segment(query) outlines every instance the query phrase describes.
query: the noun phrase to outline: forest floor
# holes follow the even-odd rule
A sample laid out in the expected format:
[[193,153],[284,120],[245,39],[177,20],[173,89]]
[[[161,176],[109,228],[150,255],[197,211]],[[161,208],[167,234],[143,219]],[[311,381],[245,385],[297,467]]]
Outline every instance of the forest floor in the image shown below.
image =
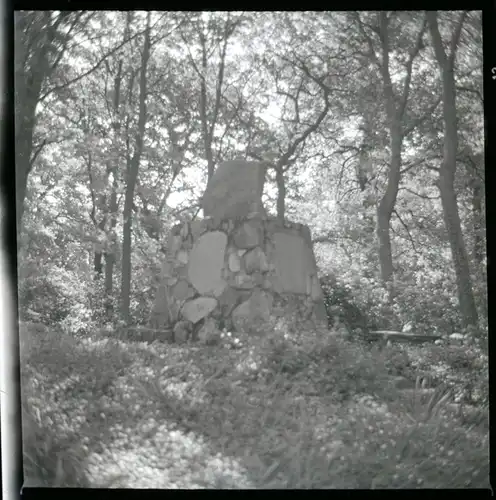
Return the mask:
[[98,337],[76,339],[59,331],[41,329],[29,337],[29,344],[21,349],[24,462],[26,486],[68,486],[146,488],[489,488],[488,357],[474,346],[413,346],[395,345],[381,348],[347,340],[334,334],[322,339],[309,333],[292,336],[273,333],[264,340],[248,341],[234,349],[232,341],[216,346],[150,344]]

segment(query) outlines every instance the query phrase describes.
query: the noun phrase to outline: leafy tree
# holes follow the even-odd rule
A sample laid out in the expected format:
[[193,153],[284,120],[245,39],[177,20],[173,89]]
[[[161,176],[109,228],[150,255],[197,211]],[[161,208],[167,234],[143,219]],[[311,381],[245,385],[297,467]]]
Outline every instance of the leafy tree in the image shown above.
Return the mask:
[[143,146],[143,142],[146,124],[147,70],[147,66],[150,50],[150,22],[151,16],[149,11],[147,17],[147,28],[145,32],[140,75],[139,116],[134,153],[126,173],[126,186],[124,208],[123,215],[124,219],[123,234],[123,250],[122,273],[121,295],[122,299],[121,310],[121,317],[126,325],[129,321],[131,270],[131,243],[132,209],[134,201],[134,192],[139,171],[140,162]]
[[[46,72],[38,96],[24,200],[26,228],[19,232],[21,257],[31,271],[30,286],[50,282],[51,264],[35,267],[39,258],[67,270],[66,282],[79,284],[64,315],[83,318],[89,310],[100,321],[146,322],[169,229],[176,222],[198,217],[200,198],[216,163],[234,157],[261,159],[269,166],[264,197],[270,213],[311,225],[322,275],[336,275],[336,289],[347,290],[345,300],[367,314],[367,323],[394,328],[413,319],[419,329],[458,329],[461,325],[460,307],[455,299],[460,278],[450,257],[452,238],[444,223],[446,200],[439,190],[444,136],[443,93],[430,25],[423,12],[173,13],[150,13],[149,26],[141,13],[102,12],[64,15],[26,12],[19,16],[16,58],[17,117],[30,112],[20,97],[33,65],[21,53],[42,55],[49,31],[40,34],[44,25],[57,25],[54,46],[45,53],[54,70]],[[484,216],[480,15],[471,13],[464,16],[453,68],[458,142],[453,187],[469,273],[478,314],[485,323]],[[442,38],[448,38],[458,16],[439,14]],[[149,52],[143,74],[144,39],[149,36]],[[79,260],[84,271],[70,267],[71,259]],[[70,251],[57,243],[70,241]],[[38,238],[45,246],[32,244]]]
[[15,11],[15,130],[16,152],[16,188],[17,204],[16,208],[18,232],[21,226],[28,178],[37,157],[47,143],[47,137],[36,137],[35,130],[38,116],[37,111],[37,106],[55,90],[46,88],[48,81],[55,73],[71,39],[72,32],[80,25],[88,21],[89,14],[62,11],[57,14],[47,11],[41,12]]
[[458,297],[464,326],[478,326],[477,311],[473,295],[468,259],[461,227],[456,194],[454,187],[457,160],[458,144],[458,135],[456,101],[456,90],[454,70],[456,51],[466,12],[461,13],[452,33],[448,54],[445,50],[438,25],[437,12],[427,12],[427,18],[437,61],[438,61],[443,93],[444,153],[443,161],[439,170],[439,187],[443,209],[444,219],[449,240],[457,282]]
[[[440,101],[436,101],[413,121],[407,114],[411,101],[411,93],[421,84],[414,72],[414,63],[421,50],[425,49],[424,36],[427,27],[425,19],[412,17],[405,13],[394,12],[390,13],[384,11],[377,14],[374,20],[374,14],[353,14],[352,18],[365,48],[357,51],[358,55],[369,59],[376,68],[380,76],[380,84],[382,88],[380,94],[384,104],[387,128],[389,135],[389,166],[384,194],[380,197],[377,207],[377,228],[378,250],[382,281],[390,286],[394,270],[390,231],[391,218],[394,211],[400,183],[403,165],[402,154],[404,138],[412,132],[419,122],[425,120],[437,106]],[[392,77],[393,67],[402,65],[404,75],[398,83],[393,84]],[[366,183],[363,170],[359,174],[362,191]],[[379,42],[376,50],[375,38]]]

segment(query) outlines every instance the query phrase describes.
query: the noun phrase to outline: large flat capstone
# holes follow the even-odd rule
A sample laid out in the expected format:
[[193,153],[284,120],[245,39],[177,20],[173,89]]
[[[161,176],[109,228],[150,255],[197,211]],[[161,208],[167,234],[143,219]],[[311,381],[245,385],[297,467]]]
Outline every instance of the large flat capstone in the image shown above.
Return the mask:
[[241,160],[233,160],[220,163],[209,181],[202,200],[202,206],[205,217],[211,216],[217,219],[224,219],[244,217],[251,213],[256,212],[266,215],[261,201],[265,177],[266,167],[263,163]]
[[189,258],[188,271],[188,276],[191,283],[199,293],[204,294],[212,293],[217,298],[228,284],[222,278],[222,270],[224,263],[224,257],[227,241],[227,237],[225,233],[221,231],[214,231],[206,233],[200,237],[193,247]]

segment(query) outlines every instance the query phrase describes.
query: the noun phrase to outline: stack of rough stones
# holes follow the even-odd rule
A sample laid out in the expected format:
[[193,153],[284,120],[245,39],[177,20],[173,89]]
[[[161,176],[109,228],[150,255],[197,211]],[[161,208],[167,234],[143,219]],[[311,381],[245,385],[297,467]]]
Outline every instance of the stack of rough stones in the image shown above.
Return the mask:
[[209,339],[218,339],[222,329],[250,335],[264,335],[280,319],[316,328],[326,327],[327,319],[323,296],[318,277],[309,228],[301,224],[280,221],[267,215],[262,203],[262,197],[266,168],[263,163],[235,160],[220,163],[208,184],[202,200],[204,218],[177,225],[172,228],[167,244],[167,254],[161,273],[160,282],[150,320],[152,328],[165,332],[174,332],[171,339],[180,344],[191,339],[209,343]]

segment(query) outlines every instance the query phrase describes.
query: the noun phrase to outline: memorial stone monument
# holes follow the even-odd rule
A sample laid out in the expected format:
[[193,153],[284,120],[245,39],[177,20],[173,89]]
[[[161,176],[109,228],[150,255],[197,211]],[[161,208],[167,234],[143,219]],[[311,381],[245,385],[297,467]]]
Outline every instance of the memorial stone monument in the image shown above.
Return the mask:
[[327,324],[326,312],[316,266],[309,228],[304,225],[287,221],[281,223],[278,219],[268,216],[263,206],[262,199],[266,168],[262,163],[234,160],[220,163],[208,184],[202,200],[204,219],[183,223],[172,228],[167,245],[167,255],[162,267],[160,282],[151,316],[152,328],[173,330],[177,341],[206,337],[210,332],[224,328],[253,335],[263,335],[278,317],[294,320],[301,320],[319,327]]

